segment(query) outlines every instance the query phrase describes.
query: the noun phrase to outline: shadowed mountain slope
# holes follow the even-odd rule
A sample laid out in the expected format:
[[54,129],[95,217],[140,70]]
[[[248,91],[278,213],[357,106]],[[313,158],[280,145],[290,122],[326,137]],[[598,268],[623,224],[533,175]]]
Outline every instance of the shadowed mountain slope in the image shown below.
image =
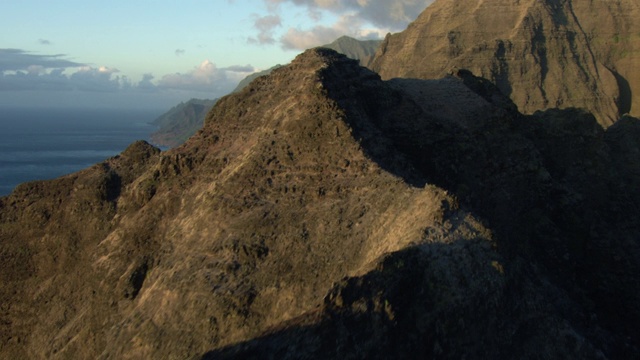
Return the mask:
[[590,114],[576,110],[552,110],[524,117],[492,83],[463,71],[441,80],[400,79],[386,82],[356,62],[325,48],[302,53],[289,65],[257,79],[239,93],[221,98],[208,115],[203,128],[183,145],[162,153],[142,141],[102,164],[56,180],[24,184],[8,197],[0,198],[0,254],[2,261],[0,300],[0,356],[10,358],[384,358],[539,358],[626,358],[638,356],[639,278],[638,168],[638,119],[626,118],[604,131]]
[[380,47],[371,67],[385,79],[397,77],[418,78],[438,78],[458,68],[465,68],[496,83],[501,91],[511,97],[522,112],[531,114],[539,109],[577,107],[584,108],[593,113],[603,126],[609,126],[623,114],[640,115],[640,77],[635,69],[640,59],[640,26],[637,20],[640,15],[640,4],[634,0],[613,1],[529,0],[522,1],[492,0],[453,1],[437,0],[431,5],[404,32],[388,36]]

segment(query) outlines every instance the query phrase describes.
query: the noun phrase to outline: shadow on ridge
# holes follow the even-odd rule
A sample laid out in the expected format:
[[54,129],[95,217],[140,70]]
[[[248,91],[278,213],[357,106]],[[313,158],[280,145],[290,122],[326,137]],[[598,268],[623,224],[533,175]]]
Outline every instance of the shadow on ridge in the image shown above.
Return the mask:
[[592,114],[580,109],[550,109],[527,116],[520,114],[514,104],[490,82],[463,70],[439,80],[396,79],[383,82],[374,72],[353,66],[328,66],[322,74],[328,95],[344,109],[347,121],[367,154],[382,167],[418,187],[428,183],[436,185],[455,195],[462,207],[481,217],[494,234],[500,254],[511,260],[523,259],[542,268],[544,275],[592,312],[606,328],[640,342],[640,310],[635,304],[640,303],[640,208],[640,192],[636,184],[640,181],[640,159],[637,155],[640,144],[639,119],[625,117],[605,131]]

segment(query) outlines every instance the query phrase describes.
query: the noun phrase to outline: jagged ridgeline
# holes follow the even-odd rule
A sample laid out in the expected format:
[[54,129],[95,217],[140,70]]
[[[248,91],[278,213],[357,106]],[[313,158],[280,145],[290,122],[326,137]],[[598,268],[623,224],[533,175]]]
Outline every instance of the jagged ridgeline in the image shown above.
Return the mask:
[[396,77],[425,78],[438,78],[455,68],[467,69],[492,81],[517,104],[521,111],[529,114],[541,109],[560,107],[580,107],[591,111],[603,126],[609,126],[625,113],[640,117],[640,73],[637,69],[640,59],[640,2],[633,0],[610,1],[606,0],[581,1],[577,0],[526,0],[458,1],[436,0],[404,32],[388,36],[380,47],[371,67],[385,79]]
[[218,100],[200,131],[182,146],[162,153],[144,142],[134,143],[122,154],[83,171],[51,181],[24,184],[0,201],[0,307],[0,357],[5,358],[414,358],[638,358],[640,312],[639,180],[640,120],[627,116],[605,131],[591,114],[576,109],[552,110],[525,116],[491,83],[464,70],[439,80],[382,79],[356,62],[325,48],[305,51],[290,64],[256,80],[240,92]]

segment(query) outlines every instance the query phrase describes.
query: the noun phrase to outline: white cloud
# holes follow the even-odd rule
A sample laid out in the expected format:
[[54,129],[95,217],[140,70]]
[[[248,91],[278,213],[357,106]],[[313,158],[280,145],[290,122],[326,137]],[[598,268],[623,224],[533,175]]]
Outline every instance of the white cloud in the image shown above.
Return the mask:
[[346,35],[356,38],[365,39],[378,39],[384,36],[388,31],[388,29],[367,28],[366,24],[353,14],[346,14],[341,17],[332,26],[317,25],[309,29],[304,29],[290,28],[281,38],[281,44],[283,48],[288,49],[302,50],[330,43],[341,36]]
[[389,28],[396,31],[404,29],[410,21],[414,20],[434,0],[264,0],[271,9],[276,8],[281,4],[290,3],[295,5],[312,9],[317,9],[329,11],[335,14],[342,15],[346,13],[352,13],[362,20],[370,23],[377,27],[384,28]]
[[219,68],[209,60],[205,60],[198,66],[187,73],[181,73],[169,74],[162,77],[158,84],[158,88],[181,90],[198,91],[212,93],[230,92],[237,84],[241,78],[255,71],[252,66],[236,66],[225,68]]
[[81,91],[102,92],[111,92],[120,90],[122,87],[127,86],[126,82],[127,82],[126,78],[116,77],[111,76],[119,72],[119,70],[102,66],[98,68],[83,66],[69,76],[70,84],[76,89]]
[[26,69],[15,71],[6,71],[0,74],[0,91],[20,91],[31,90],[54,91],[68,91],[75,90],[93,92],[111,92],[118,91],[129,85],[125,76],[113,76],[119,70],[106,67],[94,68],[86,65],[78,67],[69,75],[65,74],[66,68],[61,68],[49,69],[43,65],[29,65]]
[[[404,30],[408,24],[416,18],[434,0],[264,0],[272,16],[278,16],[282,6],[291,5],[306,9],[309,21],[312,25],[307,28],[288,28],[280,38],[280,43],[283,48],[300,50],[328,43],[343,35],[366,39],[381,38],[387,33]],[[264,31],[256,24],[259,34],[254,38],[250,38],[251,43],[270,44],[275,42],[273,28],[268,31]],[[322,24],[323,14],[330,14],[339,18],[332,24]],[[263,41],[259,40],[264,37]]]
[[29,75],[38,75],[46,73],[46,69],[44,66],[40,65],[31,65],[27,67],[27,71]]
[[281,38],[282,47],[286,49],[292,49],[301,50],[310,48],[331,42],[343,34],[333,28],[322,26],[317,26],[313,28],[306,30],[291,28]]
[[221,68],[207,59],[189,71],[161,76],[157,79],[150,73],[145,74],[137,83],[122,75],[118,69],[105,66],[91,66],[66,60],[63,55],[33,55],[20,49],[0,49],[0,105],[7,104],[28,103],[33,100],[33,94],[50,94],[49,99],[61,99],[74,106],[82,106],[81,99],[92,99],[94,103],[103,97],[117,104],[116,99],[120,99],[125,103],[135,104],[134,99],[143,99],[149,104],[158,104],[166,106],[169,98],[176,102],[184,101],[194,97],[201,98],[215,98],[223,96],[232,91],[243,78],[256,71],[252,65],[235,65]]
[[258,31],[258,35],[255,37],[250,37],[248,40],[249,43],[266,44],[271,44],[275,43],[274,32],[276,28],[281,26],[282,20],[280,16],[272,14],[260,17],[258,16],[254,16],[254,26]]

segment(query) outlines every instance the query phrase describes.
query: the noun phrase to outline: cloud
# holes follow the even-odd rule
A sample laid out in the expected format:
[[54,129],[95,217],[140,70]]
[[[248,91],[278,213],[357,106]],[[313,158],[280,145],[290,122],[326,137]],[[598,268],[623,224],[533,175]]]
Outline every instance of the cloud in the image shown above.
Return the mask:
[[[0,91],[23,91],[28,90],[51,91],[68,91],[72,90],[105,92],[106,91],[115,91],[125,86],[127,81],[125,77],[111,77],[119,70],[105,67],[94,68],[84,64],[65,59],[66,55],[59,54],[51,55],[38,55],[19,49],[0,49]],[[71,75],[64,74],[68,70],[72,71],[76,69]]]
[[49,45],[53,44],[48,40],[44,39],[40,38],[42,39],[38,39],[38,43],[41,45]]
[[243,77],[255,71],[255,69],[249,65],[243,66],[233,66],[225,68],[219,68],[209,60],[205,60],[198,66],[189,71],[191,72],[170,74],[163,76],[158,83],[158,87],[162,89],[168,89],[194,91],[222,94],[223,95],[231,91]]
[[58,91],[104,92],[139,92],[177,91],[206,93],[213,97],[223,96],[235,88],[240,80],[257,70],[251,65],[238,65],[220,68],[207,59],[187,73],[175,73],[162,76],[156,84],[152,81],[156,78],[150,73],[144,74],[142,79],[138,82],[133,84],[126,76],[120,76],[118,68],[82,66],[67,75],[64,68],[49,70],[39,65],[33,65],[23,71],[18,71],[0,74],[0,91],[14,91],[35,90]]
[[38,55],[19,49],[8,49],[0,49],[0,73],[8,71],[26,71],[32,66],[40,66],[47,69],[76,67],[85,66],[86,64],[76,62],[65,59],[66,55],[62,54],[48,55]]
[[186,50],[182,49],[176,49],[175,51],[175,55],[177,56],[181,56],[185,54],[186,52]]
[[27,68],[27,73],[31,75],[38,75],[46,73],[46,69],[44,66],[40,65],[32,65]]
[[157,90],[157,86],[151,81],[155,78],[152,74],[148,73],[144,74],[142,80],[135,86],[140,90],[149,92]]
[[57,69],[47,73],[41,73],[38,71],[22,72],[18,72],[11,74],[0,74],[0,91],[21,91],[34,90],[57,91],[68,91],[73,89],[67,76],[62,74],[63,69]]
[[[381,39],[386,33],[401,31],[423,11],[434,0],[263,0],[271,14],[262,18],[270,16],[279,16],[283,6],[294,6],[306,10],[310,26],[305,28],[288,28],[279,38],[280,45],[285,49],[301,50],[331,42],[343,35],[364,39]],[[275,43],[274,27],[261,27],[256,23],[255,27],[259,32],[257,36],[249,39],[249,43],[270,44]],[[330,25],[322,23],[325,14],[329,14],[339,19]]]
[[70,76],[69,79],[70,84],[76,89],[81,91],[100,92],[110,92],[119,91],[121,88],[129,86],[127,78],[115,77],[111,76],[119,72],[119,70],[106,67],[92,68],[94,67],[84,66]]
[[244,77],[256,71],[252,65],[236,65],[225,67],[220,67],[208,60],[186,72],[164,75],[156,79],[153,74],[146,72],[138,82],[133,82],[116,68],[104,66],[92,66],[67,60],[64,55],[34,55],[20,49],[0,49],[0,105],[14,104],[29,104],[35,97],[48,99],[48,103],[55,103],[54,99],[58,99],[69,106],[84,106],[81,99],[92,99],[92,104],[99,104],[101,98],[108,99],[116,106],[118,99],[127,104],[135,104],[135,99],[140,99],[155,107],[168,105],[167,103],[183,101],[193,98],[218,98],[231,92]]
[[69,75],[65,74],[63,68],[48,70],[39,65],[34,65],[29,67],[26,71],[18,71],[11,73],[0,74],[0,91],[23,91],[30,90],[53,91],[70,91],[74,90],[88,92],[116,92],[126,88],[130,87],[128,79],[123,76],[112,76],[118,72],[118,70],[105,67],[94,68],[85,65]]
[[340,16],[346,13],[352,13],[362,20],[370,23],[379,28],[388,28],[395,31],[403,30],[407,26],[409,22],[415,19],[434,0],[264,0],[271,9],[275,8],[281,4],[290,3],[298,6],[305,7],[311,10],[322,10],[329,11]]
[[307,30],[303,30],[291,28],[282,36],[281,41],[282,47],[285,49],[289,49],[302,50],[329,43],[345,34],[338,29],[319,25]]
[[362,39],[378,39],[384,36],[389,30],[385,29],[367,28],[365,23],[352,14],[347,14],[342,16],[332,26],[317,25],[309,29],[304,29],[290,28],[281,38],[281,46],[285,49],[289,49],[302,50],[330,43],[344,35]]
[[259,32],[256,37],[250,37],[248,40],[249,43],[266,44],[272,44],[276,42],[274,35],[274,30],[282,25],[282,20],[280,15],[270,15],[259,17],[256,16],[254,22],[254,26]]

